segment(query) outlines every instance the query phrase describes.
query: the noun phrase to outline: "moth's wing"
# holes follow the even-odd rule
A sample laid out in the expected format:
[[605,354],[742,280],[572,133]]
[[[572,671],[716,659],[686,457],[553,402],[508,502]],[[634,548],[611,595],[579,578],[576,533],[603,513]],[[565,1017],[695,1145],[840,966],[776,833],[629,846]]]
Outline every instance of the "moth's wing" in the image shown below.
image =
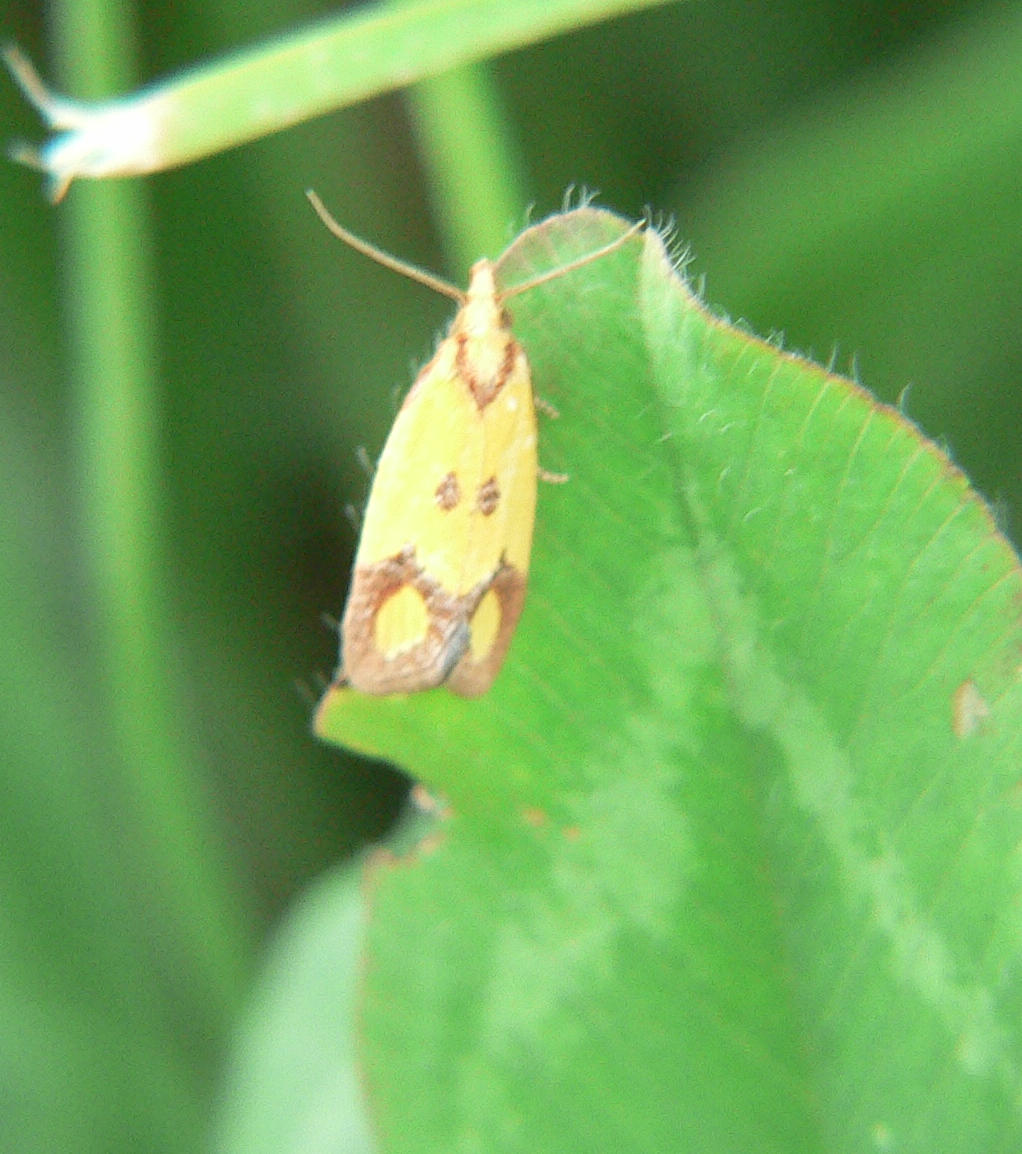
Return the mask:
[[420,691],[443,683],[466,650],[469,636],[466,602],[458,586],[472,522],[464,500],[452,501],[451,476],[478,472],[482,455],[478,413],[456,378],[451,340],[446,340],[422,372],[399,411],[380,458],[370,492],[342,626],[342,673],[357,690],[379,694]]
[[469,575],[477,574],[476,603],[470,612],[468,647],[446,682],[451,690],[465,696],[476,696],[488,690],[502,665],[523,607],[531,552],[536,503],[537,469],[536,421],[531,382],[524,354],[519,353],[515,366],[502,391],[482,413],[484,454],[473,507],[474,529],[470,535],[466,563]]

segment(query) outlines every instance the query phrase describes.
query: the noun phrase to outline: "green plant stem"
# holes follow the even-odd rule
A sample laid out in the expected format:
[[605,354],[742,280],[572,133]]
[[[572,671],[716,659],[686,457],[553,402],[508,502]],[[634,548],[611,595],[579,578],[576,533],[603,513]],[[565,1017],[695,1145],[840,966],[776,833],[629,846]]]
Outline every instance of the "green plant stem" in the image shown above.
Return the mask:
[[507,121],[500,97],[487,66],[474,64],[423,82],[410,91],[409,100],[421,153],[430,181],[434,212],[445,233],[451,258],[456,263],[461,277],[481,255],[497,256],[507,243],[511,227],[521,223],[522,210],[528,199],[527,184],[515,138]]
[[[81,501],[82,551],[93,602],[98,652],[115,765],[122,772],[128,810],[133,810],[154,893],[171,923],[167,938],[183,942],[185,955],[195,967],[194,984],[211,1028],[225,1024],[237,1001],[248,952],[234,893],[217,854],[193,760],[176,720],[184,715],[173,679],[166,589],[168,566],[162,531],[164,517],[157,446],[159,408],[156,396],[154,319],[150,303],[155,295],[142,192],[139,186],[120,184],[77,188],[65,211],[69,342],[77,437],[76,470]],[[123,9],[112,0],[67,0],[56,10],[55,33],[66,81],[78,89],[111,88],[129,76],[131,35]]]

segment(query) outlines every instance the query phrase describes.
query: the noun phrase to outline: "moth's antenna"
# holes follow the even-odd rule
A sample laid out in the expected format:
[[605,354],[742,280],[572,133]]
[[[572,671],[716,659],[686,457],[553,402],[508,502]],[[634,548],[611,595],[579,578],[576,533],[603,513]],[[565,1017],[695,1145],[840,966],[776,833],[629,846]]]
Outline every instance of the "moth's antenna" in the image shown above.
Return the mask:
[[455,286],[430,273],[385,252],[347,230],[336,221],[313,190],[307,189],[306,195],[320,219],[331,233],[354,249],[378,263],[410,279],[426,286],[461,303],[465,302],[466,294]]
[[646,224],[646,220],[639,220],[628,231],[604,246],[521,284],[515,285],[501,293],[501,299],[506,299],[550,281],[611,253],[644,228]]

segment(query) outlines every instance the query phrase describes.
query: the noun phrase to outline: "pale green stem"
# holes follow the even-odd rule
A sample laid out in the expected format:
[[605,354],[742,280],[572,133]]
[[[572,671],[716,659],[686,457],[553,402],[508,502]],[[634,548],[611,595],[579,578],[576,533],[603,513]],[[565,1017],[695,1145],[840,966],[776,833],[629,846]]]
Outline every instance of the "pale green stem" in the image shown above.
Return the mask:
[[451,260],[462,278],[474,261],[485,255],[496,259],[511,236],[524,222],[523,212],[528,203],[527,186],[516,141],[507,120],[491,74],[485,65],[474,65],[423,82],[411,90],[409,98],[423,161],[429,175],[434,214],[447,238]]
[[[167,936],[195,968],[194,982],[212,1034],[224,1027],[238,1000],[249,951],[236,898],[218,852],[219,843],[180,724],[186,714],[174,686],[172,631],[168,619],[168,562],[163,540],[165,519],[158,450],[159,403],[156,394],[154,319],[150,302],[156,297],[141,188],[121,184],[79,189],[64,211],[67,318],[77,444],[76,472],[81,504],[83,566],[92,596],[98,664],[108,715],[112,764],[121,771],[127,803],[138,827],[132,833],[149,862],[153,905],[168,919]],[[55,36],[67,81],[82,89],[108,87],[129,72],[131,35],[122,8],[113,0],[66,0],[54,10]]]

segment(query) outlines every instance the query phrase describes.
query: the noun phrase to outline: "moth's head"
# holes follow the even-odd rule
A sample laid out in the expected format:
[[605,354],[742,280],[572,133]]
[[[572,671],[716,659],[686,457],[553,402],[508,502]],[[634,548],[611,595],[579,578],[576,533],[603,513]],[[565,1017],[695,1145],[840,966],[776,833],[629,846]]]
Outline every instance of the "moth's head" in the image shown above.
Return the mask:
[[469,286],[456,322],[456,329],[471,336],[483,336],[496,330],[509,328],[510,320],[503,306],[501,297],[497,289],[493,262],[484,258],[473,265],[470,274]]

